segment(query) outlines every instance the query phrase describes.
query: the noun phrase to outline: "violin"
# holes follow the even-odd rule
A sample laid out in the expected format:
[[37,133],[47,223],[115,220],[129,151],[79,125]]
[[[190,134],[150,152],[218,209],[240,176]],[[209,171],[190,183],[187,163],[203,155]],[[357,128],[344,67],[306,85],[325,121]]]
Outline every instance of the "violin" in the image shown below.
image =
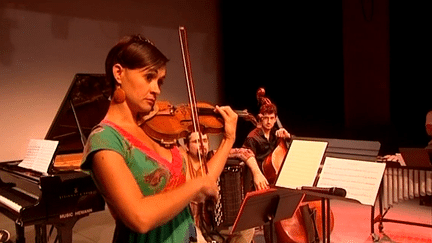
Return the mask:
[[[194,131],[194,126],[192,118],[192,110],[191,106],[187,104],[177,105],[173,105],[166,101],[158,101],[155,105],[158,111],[151,117],[146,120],[140,127],[153,139],[157,141],[161,144],[167,147],[177,144],[178,139],[185,138],[188,134]],[[217,115],[214,111],[214,107],[207,103],[201,102],[197,104],[200,130],[204,133],[210,133],[217,134],[222,132],[224,126],[222,117]]]
[[[193,113],[193,109],[197,110],[196,112],[199,119],[197,126],[202,133],[207,134],[218,134],[223,132],[224,126],[224,122],[222,116],[215,112],[215,107],[209,103],[205,102],[197,102],[194,108],[189,104],[172,105],[169,101],[157,101],[153,111],[147,116],[142,119],[146,120],[142,123],[141,128],[154,140],[166,147],[176,145],[178,140],[185,137],[190,133],[194,131]],[[246,110],[235,110],[238,116],[246,120],[251,121],[256,127],[257,123],[255,117]]]
[[[302,202],[300,206],[291,218],[275,222],[274,226],[278,241],[286,243],[291,242],[301,243],[303,242],[307,243],[312,241],[315,242],[319,242],[323,235],[322,225],[314,222],[322,222],[322,204],[320,199],[316,201],[311,201],[306,203]],[[266,177],[270,184],[274,184],[275,182],[283,160],[288,150],[288,144],[285,140],[280,139],[277,146],[271,154],[263,161],[262,168],[264,176]],[[267,104],[272,102],[265,95],[265,90],[261,87],[257,92],[257,99],[261,105]],[[330,233],[333,229],[334,225],[334,217],[332,212],[330,210]],[[278,117],[277,116],[276,123],[280,129],[282,125]],[[313,216],[314,220],[306,218]]]

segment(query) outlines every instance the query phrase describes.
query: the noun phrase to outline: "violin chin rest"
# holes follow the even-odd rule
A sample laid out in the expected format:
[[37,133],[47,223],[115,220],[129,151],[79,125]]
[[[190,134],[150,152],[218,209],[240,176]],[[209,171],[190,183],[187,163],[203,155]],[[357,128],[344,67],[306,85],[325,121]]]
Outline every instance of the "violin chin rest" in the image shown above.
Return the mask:
[[140,120],[141,120],[141,124],[138,125],[140,125],[146,121],[150,119],[156,115],[159,111],[159,107],[157,103],[154,104],[156,105],[154,105],[152,110],[146,115],[143,116]]

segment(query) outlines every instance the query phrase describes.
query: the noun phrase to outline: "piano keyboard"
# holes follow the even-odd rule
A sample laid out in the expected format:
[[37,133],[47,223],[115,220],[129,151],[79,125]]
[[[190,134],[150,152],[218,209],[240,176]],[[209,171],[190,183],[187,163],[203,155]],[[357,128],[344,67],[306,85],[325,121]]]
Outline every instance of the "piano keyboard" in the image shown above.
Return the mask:
[[17,213],[18,213],[22,210],[20,209],[23,207],[18,204],[0,195],[0,203],[2,203],[8,207],[12,209]]

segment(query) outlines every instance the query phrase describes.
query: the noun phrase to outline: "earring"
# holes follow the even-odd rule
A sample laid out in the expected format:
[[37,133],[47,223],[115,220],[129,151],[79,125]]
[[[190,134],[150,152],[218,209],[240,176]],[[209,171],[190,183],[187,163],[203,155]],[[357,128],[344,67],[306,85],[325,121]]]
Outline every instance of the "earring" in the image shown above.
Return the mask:
[[121,87],[117,87],[115,91],[114,90],[113,98],[114,102],[119,104],[124,102],[126,97],[125,98],[125,93],[123,89]]

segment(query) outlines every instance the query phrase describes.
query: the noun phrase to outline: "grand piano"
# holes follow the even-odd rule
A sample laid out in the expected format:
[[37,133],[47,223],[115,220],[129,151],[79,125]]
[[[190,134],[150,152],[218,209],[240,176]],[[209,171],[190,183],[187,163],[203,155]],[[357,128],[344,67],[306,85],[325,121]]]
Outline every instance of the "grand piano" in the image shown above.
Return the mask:
[[90,176],[79,169],[85,142],[93,127],[101,121],[109,107],[109,98],[111,87],[102,74],[76,74],[45,137],[46,140],[54,140],[59,141],[57,148],[46,174],[29,169],[23,168],[17,165],[23,160],[0,162],[0,212],[15,222],[16,236],[16,242],[21,243],[25,242],[24,230],[26,226],[35,226],[35,240],[30,242],[47,242],[48,237],[47,228],[56,229],[56,235],[55,242],[72,243],[72,228],[78,220],[92,213],[104,210],[105,204]]

